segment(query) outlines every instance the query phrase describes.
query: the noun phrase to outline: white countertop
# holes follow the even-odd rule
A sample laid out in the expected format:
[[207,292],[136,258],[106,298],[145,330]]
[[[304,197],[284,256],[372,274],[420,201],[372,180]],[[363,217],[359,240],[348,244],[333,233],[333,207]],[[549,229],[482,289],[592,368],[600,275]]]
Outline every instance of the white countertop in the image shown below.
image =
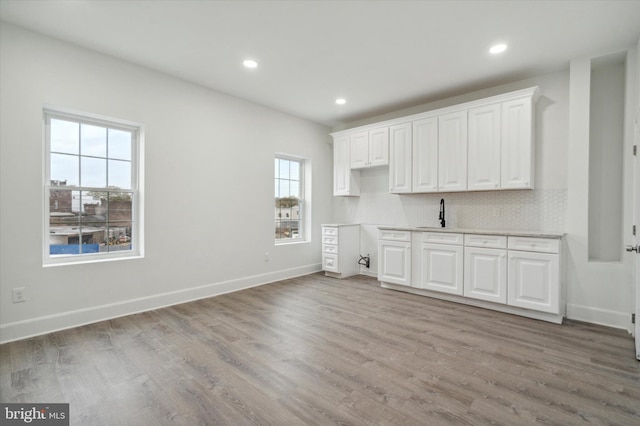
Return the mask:
[[564,234],[535,231],[505,230],[491,230],[483,229],[461,228],[424,227],[410,227],[388,226],[378,226],[378,229],[383,230],[411,231],[414,232],[430,232],[453,233],[469,234],[492,235],[512,236],[529,237],[534,237],[560,239],[563,238]]

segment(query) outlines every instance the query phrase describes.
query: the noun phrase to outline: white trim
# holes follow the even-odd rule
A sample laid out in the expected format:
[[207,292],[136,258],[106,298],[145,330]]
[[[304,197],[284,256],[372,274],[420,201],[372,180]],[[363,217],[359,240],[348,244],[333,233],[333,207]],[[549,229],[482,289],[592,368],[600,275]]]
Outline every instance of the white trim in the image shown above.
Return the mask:
[[[284,238],[282,239],[274,238],[274,245],[279,246],[289,244],[311,242],[311,228],[309,224],[311,223],[311,217],[310,188],[311,175],[310,173],[311,167],[310,160],[304,157],[276,152],[274,155],[274,160],[284,160],[298,163],[300,168],[299,173],[299,187],[301,204],[300,209],[298,214],[299,218],[299,236],[295,238]],[[274,172],[273,181],[275,183],[276,177]]]
[[[136,122],[45,104],[43,108],[43,174],[43,206],[42,263],[43,267],[139,258],[144,257],[144,201],[143,197],[144,189],[144,125]],[[59,119],[94,124],[112,129],[118,129],[132,132],[133,136],[131,158],[131,188],[122,191],[131,192],[133,201],[132,222],[132,241],[134,245],[131,250],[91,254],[75,255],[50,255],[50,237],[49,233],[50,221],[50,203],[49,199],[51,190],[50,149],[50,119]],[[95,189],[87,187],[70,187],[64,189],[84,191]]]
[[314,273],[321,271],[321,264],[318,263],[230,280],[129,300],[25,320],[0,325],[0,344],[11,342],[49,333],[124,316],[220,295]]
[[631,313],[610,310],[574,304],[567,304],[567,318],[580,321],[626,330],[631,334],[633,326],[631,322]]

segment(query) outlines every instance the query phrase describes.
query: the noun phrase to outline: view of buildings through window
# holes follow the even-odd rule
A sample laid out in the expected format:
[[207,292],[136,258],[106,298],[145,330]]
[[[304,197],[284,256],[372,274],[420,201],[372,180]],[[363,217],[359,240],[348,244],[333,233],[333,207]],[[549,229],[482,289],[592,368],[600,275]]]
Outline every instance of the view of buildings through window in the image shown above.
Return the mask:
[[48,161],[47,176],[48,257],[131,251],[136,243],[134,229],[137,225],[134,213],[137,192],[135,175],[134,150],[137,139],[136,130],[123,128],[105,123],[46,112],[46,137]]
[[276,241],[283,241],[303,238],[302,231],[302,210],[304,203],[303,191],[304,187],[303,182],[303,172],[304,160],[295,159],[284,157],[275,157],[275,237]]

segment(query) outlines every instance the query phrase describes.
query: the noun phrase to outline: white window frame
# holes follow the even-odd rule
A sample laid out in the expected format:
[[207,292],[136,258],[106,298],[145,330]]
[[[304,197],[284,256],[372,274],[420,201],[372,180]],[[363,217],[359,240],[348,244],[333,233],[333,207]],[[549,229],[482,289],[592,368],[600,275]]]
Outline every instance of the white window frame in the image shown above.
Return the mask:
[[[309,224],[311,219],[310,210],[310,186],[311,178],[310,174],[311,168],[310,161],[306,158],[280,153],[276,153],[273,159],[279,159],[300,162],[300,194],[301,204],[300,202],[301,213],[299,216],[299,226],[298,231],[299,233],[297,238],[274,238],[275,245],[279,245],[304,243],[309,241]],[[275,184],[275,172],[272,180]]]
[[[135,259],[144,257],[144,225],[143,221],[144,203],[143,197],[144,179],[144,125],[140,123],[64,108],[47,105],[43,108],[44,146],[43,191],[43,267],[51,266],[90,263],[129,259]],[[68,254],[50,255],[50,204],[49,199],[51,187],[51,169],[50,122],[52,118],[107,127],[108,128],[130,131],[133,135],[132,139],[131,176],[132,180],[131,189],[125,190],[132,193],[132,228],[131,232],[132,248],[128,250],[100,253]],[[96,190],[95,188],[73,187],[79,191]]]

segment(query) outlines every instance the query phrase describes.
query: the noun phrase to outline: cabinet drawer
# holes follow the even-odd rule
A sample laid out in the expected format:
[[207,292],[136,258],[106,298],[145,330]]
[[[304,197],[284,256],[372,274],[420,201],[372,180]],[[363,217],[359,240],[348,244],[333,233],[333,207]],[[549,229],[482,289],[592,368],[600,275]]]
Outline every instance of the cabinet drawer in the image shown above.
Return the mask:
[[464,246],[479,247],[507,249],[507,236],[490,235],[464,234]]
[[423,232],[422,239],[423,242],[436,243],[447,244],[462,245],[464,240],[463,234],[453,233],[441,233],[427,232]]
[[334,236],[323,236],[322,243],[325,244],[337,245],[338,243],[338,237]]
[[333,272],[338,272],[338,256],[333,254],[323,254],[322,256],[322,260],[323,270]]
[[336,245],[331,245],[323,244],[322,249],[322,253],[337,254],[338,252],[338,246]]
[[333,236],[337,236],[338,234],[338,228],[336,227],[322,227],[322,233],[324,237],[324,235]]
[[547,253],[559,253],[560,249],[560,240],[558,239],[541,238],[533,237],[524,237],[508,236],[508,250],[516,250],[540,252]]
[[383,240],[398,241],[411,241],[411,231],[403,231],[383,230],[379,230],[379,239]]

